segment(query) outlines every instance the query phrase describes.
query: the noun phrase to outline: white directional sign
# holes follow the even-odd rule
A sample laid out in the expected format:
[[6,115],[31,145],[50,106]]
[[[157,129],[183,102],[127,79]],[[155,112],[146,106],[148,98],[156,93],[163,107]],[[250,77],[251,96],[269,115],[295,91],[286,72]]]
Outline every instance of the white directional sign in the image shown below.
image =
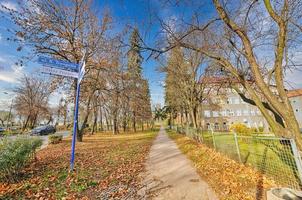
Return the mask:
[[44,66],[41,68],[41,72],[44,73],[63,76],[69,77],[78,78],[79,74],[78,72],[71,71],[59,69],[58,68],[46,67],[48,66]]

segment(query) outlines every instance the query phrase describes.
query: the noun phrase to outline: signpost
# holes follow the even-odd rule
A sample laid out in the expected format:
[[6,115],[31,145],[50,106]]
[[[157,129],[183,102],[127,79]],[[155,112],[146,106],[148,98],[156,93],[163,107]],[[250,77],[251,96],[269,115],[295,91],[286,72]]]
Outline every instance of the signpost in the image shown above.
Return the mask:
[[76,97],[75,101],[74,122],[73,131],[72,144],[71,151],[70,170],[72,171],[74,167],[75,151],[76,136],[77,132],[78,122],[78,108],[80,92],[80,84],[84,76],[85,72],[85,65],[84,56],[80,64],[72,63],[67,61],[59,60],[54,59],[46,57],[38,57],[38,62],[43,65],[43,66],[41,70],[42,73],[46,73],[52,75],[56,75],[68,77],[72,77],[77,79]]
[[79,102],[80,88],[80,83],[83,78],[85,71],[85,62],[81,62],[81,67],[78,74],[77,84],[76,97],[75,107],[74,116],[74,121],[73,136],[72,140],[71,155],[70,166],[70,170],[72,171],[74,167],[75,149],[76,138],[78,123],[78,106]]

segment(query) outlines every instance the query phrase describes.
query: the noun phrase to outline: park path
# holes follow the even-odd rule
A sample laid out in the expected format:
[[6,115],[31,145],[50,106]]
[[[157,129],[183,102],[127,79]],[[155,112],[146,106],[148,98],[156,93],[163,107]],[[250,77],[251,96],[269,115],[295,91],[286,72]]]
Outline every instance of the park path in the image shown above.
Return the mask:
[[149,156],[146,163],[146,175],[144,179],[146,185],[144,195],[144,199],[163,200],[214,200],[218,199],[213,191],[204,180],[201,179],[192,166],[191,161],[188,160],[185,155],[181,153],[174,141],[171,140],[166,134],[164,128],[161,128],[159,134],[152,145]]

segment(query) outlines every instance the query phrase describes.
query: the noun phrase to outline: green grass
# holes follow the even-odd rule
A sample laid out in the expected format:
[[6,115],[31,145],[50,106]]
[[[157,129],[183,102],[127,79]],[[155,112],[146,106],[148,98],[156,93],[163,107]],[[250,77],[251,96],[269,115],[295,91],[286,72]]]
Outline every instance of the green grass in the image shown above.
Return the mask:
[[[218,151],[222,153],[230,158],[239,162],[240,161],[245,164],[250,165],[269,177],[273,178],[278,184],[296,189],[300,189],[300,182],[297,169],[294,158],[289,145],[282,145],[279,140],[274,140],[277,138],[271,137],[262,137],[267,139],[261,139],[261,137],[242,137],[238,136],[238,145],[240,154],[239,158],[237,150],[234,135],[230,133],[215,133],[213,141],[213,135],[209,132],[203,132],[203,134],[199,136],[200,140],[209,147],[214,148]],[[192,137],[192,133],[188,135]]]
[[97,199],[100,194],[112,186],[121,184],[130,187],[137,187],[138,175],[142,172],[143,168],[144,160],[152,144],[153,140],[157,134],[157,131],[146,131],[134,133],[114,135],[100,133],[90,136],[85,136],[83,142],[78,142],[76,148],[76,155],[75,172],[69,173],[70,148],[71,142],[70,138],[64,139],[61,143],[49,146],[37,153],[37,161],[23,171],[29,175],[15,184],[0,183],[0,187],[4,188],[0,195],[0,199],[35,199],[35,195],[40,195],[45,199],[60,199],[64,198],[77,199],[87,196],[91,199]]

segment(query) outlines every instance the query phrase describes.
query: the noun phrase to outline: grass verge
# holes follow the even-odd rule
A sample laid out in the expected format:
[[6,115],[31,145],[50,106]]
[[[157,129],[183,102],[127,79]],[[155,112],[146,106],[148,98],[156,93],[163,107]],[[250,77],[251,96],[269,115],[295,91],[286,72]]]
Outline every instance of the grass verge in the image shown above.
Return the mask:
[[168,134],[177,144],[179,148],[193,163],[201,177],[203,177],[215,191],[220,199],[229,200],[239,200],[243,199],[247,200],[258,199],[265,199],[265,191],[276,185],[273,181],[268,179],[260,173],[250,167],[238,163],[209,148],[202,144],[199,144],[193,140],[169,130]]
[[22,177],[18,182],[12,183],[0,183],[0,199],[96,199],[119,199],[135,195],[140,186],[139,174],[144,170],[144,166],[145,158],[148,153],[157,132],[156,131],[140,133],[115,135],[107,134],[100,134],[84,137],[83,142],[76,144],[76,157],[75,172],[69,173],[69,165],[71,141],[70,138],[64,139],[62,143],[49,146],[37,153],[36,161],[22,171]]

